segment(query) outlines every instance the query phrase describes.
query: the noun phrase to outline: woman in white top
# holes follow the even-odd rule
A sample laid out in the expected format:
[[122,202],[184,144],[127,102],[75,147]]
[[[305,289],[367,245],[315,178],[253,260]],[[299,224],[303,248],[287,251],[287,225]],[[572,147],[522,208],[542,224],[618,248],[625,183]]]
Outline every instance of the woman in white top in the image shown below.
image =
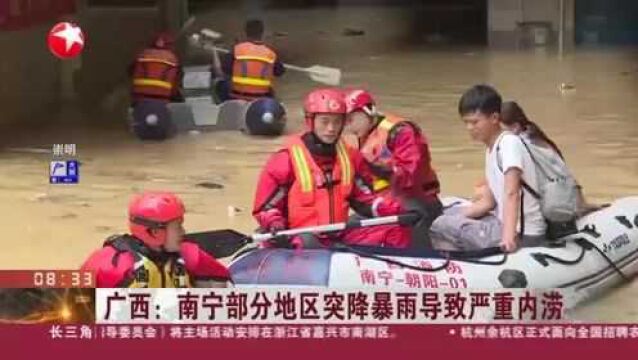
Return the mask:
[[[521,107],[514,101],[507,101],[502,103],[501,112],[501,125],[504,129],[520,136],[529,142],[539,147],[553,151],[559,157],[561,162],[564,162],[564,156],[558,147],[545,133],[539,126],[528,118]],[[587,203],[582,192],[582,188],[579,184],[579,212],[581,216],[591,211],[597,210],[599,206]]]
[[543,131],[537,124],[529,120],[520,106],[514,101],[507,101],[502,103],[501,112],[501,119],[500,119],[503,129],[514,133],[521,136],[535,145],[554,150],[560,158],[564,160],[563,154],[558,147]]

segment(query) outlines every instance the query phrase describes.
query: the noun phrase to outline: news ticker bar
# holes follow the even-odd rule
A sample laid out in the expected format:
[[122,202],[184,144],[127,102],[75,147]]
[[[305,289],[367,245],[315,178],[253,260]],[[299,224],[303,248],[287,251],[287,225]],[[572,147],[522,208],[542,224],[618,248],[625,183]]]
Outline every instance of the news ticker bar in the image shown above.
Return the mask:
[[108,346],[110,355],[119,351],[126,353],[128,357],[145,358],[166,353],[165,349],[168,345],[173,352],[198,354],[215,349],[215,354],[235,358],[261,357],[270,352],[277,355],[284,347],[287,356],[307,358],[310,352],[322,358],[338,355],[359,358],[395,357],[409,349],[421,349],[431,356],[456,359],[465,358],[469,355],[484,354],[491,358],[514,358],[518,360],[565,357],[574,358],[590,358],[596,356],[607,358],[622,358],[635,352],[638,335],[638,324],[588,324],[578,323],[546,324],[414,325],[333,325],[316,323],[312,325],[277,324],[189,325],[176,325],[172,324],[150,325],[129,324],[121,325],[66,325],[0,326],[0,339],[9,344],[29,344],[26,346],[8,346],[2,351],[6,358],[40,358],[50,356],[51,350],[85,358],[95,353],[91,345]]
[[53,324],[48,330],[49,337],[53,340],[92,340],[101,339],[131,341],[174,340],[243,340],[259,339],[272,340],[293,340],[316,339],[326,340],[335,339],[360,340],[395,339],[404,332],[415,331],[421,341],[424,335],[443,335],[446,340],[461,339],[502,340],[633,340],[638,339],[638,324],[578,324],[568,323],[554,324],[510,324],[434,325],[429,326],[409,325],[328,325],[322,324],[300,325],[270,324],[257,325],[253,324],[235,325],[147,325],[131,324],[109,325],[71,325]]

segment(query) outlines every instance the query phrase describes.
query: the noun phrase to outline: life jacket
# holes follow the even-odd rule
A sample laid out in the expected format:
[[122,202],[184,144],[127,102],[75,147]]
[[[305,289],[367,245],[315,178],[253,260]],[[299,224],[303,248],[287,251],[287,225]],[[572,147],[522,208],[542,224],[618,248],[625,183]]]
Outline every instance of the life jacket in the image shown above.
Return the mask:
[[172,51],[164,49],[149,48],[144,50],[136,59],[133,75],[133,94],[136,96],[157,98],[169,100],[175,91],[176,84],[178,76],[179,66],[177,57]]
[[290,138],[287,145],[293,167],[295,178],[288,192],[288,223],[290,228],[322,225],[347,221],[348,217],[349,205],[348,199],[353,189],[354,179],[354,166],[351,160],[351,151],[341,140],[336,144],[337,152],[337,158],[331,171],[327,172],[320,168],[303,142],[302,138],[298,135]]
[[[401,123],[407,121],[406,119],[392,115],[385,115],[368,136],[365,142],[361,148],[361,152],[370,165],[372,171],[374,176],[373,188],[376,193],[390,188],[390,183],[393,170],[391,162],[392,158],[392,153],[388,146],[388,140],[394,128]],[[436,174],[430,165],[424,163],[419,168],[418,179],[415,191],[420,197],[429,198],[436,197],[440,190],[440,186]],[[415,126],[411,124],[408,126]]]
[[131,254],[134,258],[134,267],[132,271],[133,276],[123,280],[121,287],[138,288],[178,288],[191,287],[191,280],[187,272],[184,261],[179,254],[162,254],[162,259],[152,259],[151,250],[144,246],[141,241],[129,235],[117,235],[105,240],[104,247],[109,246],[115,249],[116,253],[111,262],[115,268],[120,254],[125,253]]
[[233,98],[251,100],[271,94],[274,75],[274,65],[277,57],[275,52],[265,45],[252,42],[243,42],[238,44],[234,48],[234,52],[231,93]]

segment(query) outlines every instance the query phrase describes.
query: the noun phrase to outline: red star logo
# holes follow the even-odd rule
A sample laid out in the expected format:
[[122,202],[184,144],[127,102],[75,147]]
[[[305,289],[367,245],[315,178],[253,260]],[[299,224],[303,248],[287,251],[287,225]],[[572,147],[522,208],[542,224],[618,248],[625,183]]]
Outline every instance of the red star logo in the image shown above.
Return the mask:
[[62,22],[57,24],[49,31],[47,39],[49,49],[56,57],[63,59],[70,59],[76,57],[82,52],[85,43],[84,34],[78,25],[67,22]]

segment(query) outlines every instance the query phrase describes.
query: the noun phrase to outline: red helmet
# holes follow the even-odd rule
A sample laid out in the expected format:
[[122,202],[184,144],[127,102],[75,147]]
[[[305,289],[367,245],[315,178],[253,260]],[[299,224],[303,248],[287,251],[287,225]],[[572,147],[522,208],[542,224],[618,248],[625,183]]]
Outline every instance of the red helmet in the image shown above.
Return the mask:
[[[182,201],[175,195],[169,192],[147,192],[134,196],[129,205],[129,227],[132,234],[139,239],[148,245],[155,247],[162,246],[166,240],[166,231],[164,229],[169,222],[183,218],[185,211]],[[160,229],[161,231],[154,234],[149,231],[152,229]]]
[[316,113],[323,113],[337,114],[346,115],[346,106],[343,92],[337,89],[329,88],[325,88],[321,89],[318,89],[311,92],[306,96],[304,103],[304,109],[306,124],[312,130],[312,122]]
[[158,34],[155,38],[153,42],[153,46],[156,48],[161,49],[168,49],[172,48],[175,42],[175,39],[173,35],[169,32],[163,32]]
[[373,116],[376,112],[375,105],[375,101],[371,94],[367,91],[362,89],[355,89],[347,92],[345,97],[346,97],[347,112],[351,113],[355,111],[362,110],[368,115]]

